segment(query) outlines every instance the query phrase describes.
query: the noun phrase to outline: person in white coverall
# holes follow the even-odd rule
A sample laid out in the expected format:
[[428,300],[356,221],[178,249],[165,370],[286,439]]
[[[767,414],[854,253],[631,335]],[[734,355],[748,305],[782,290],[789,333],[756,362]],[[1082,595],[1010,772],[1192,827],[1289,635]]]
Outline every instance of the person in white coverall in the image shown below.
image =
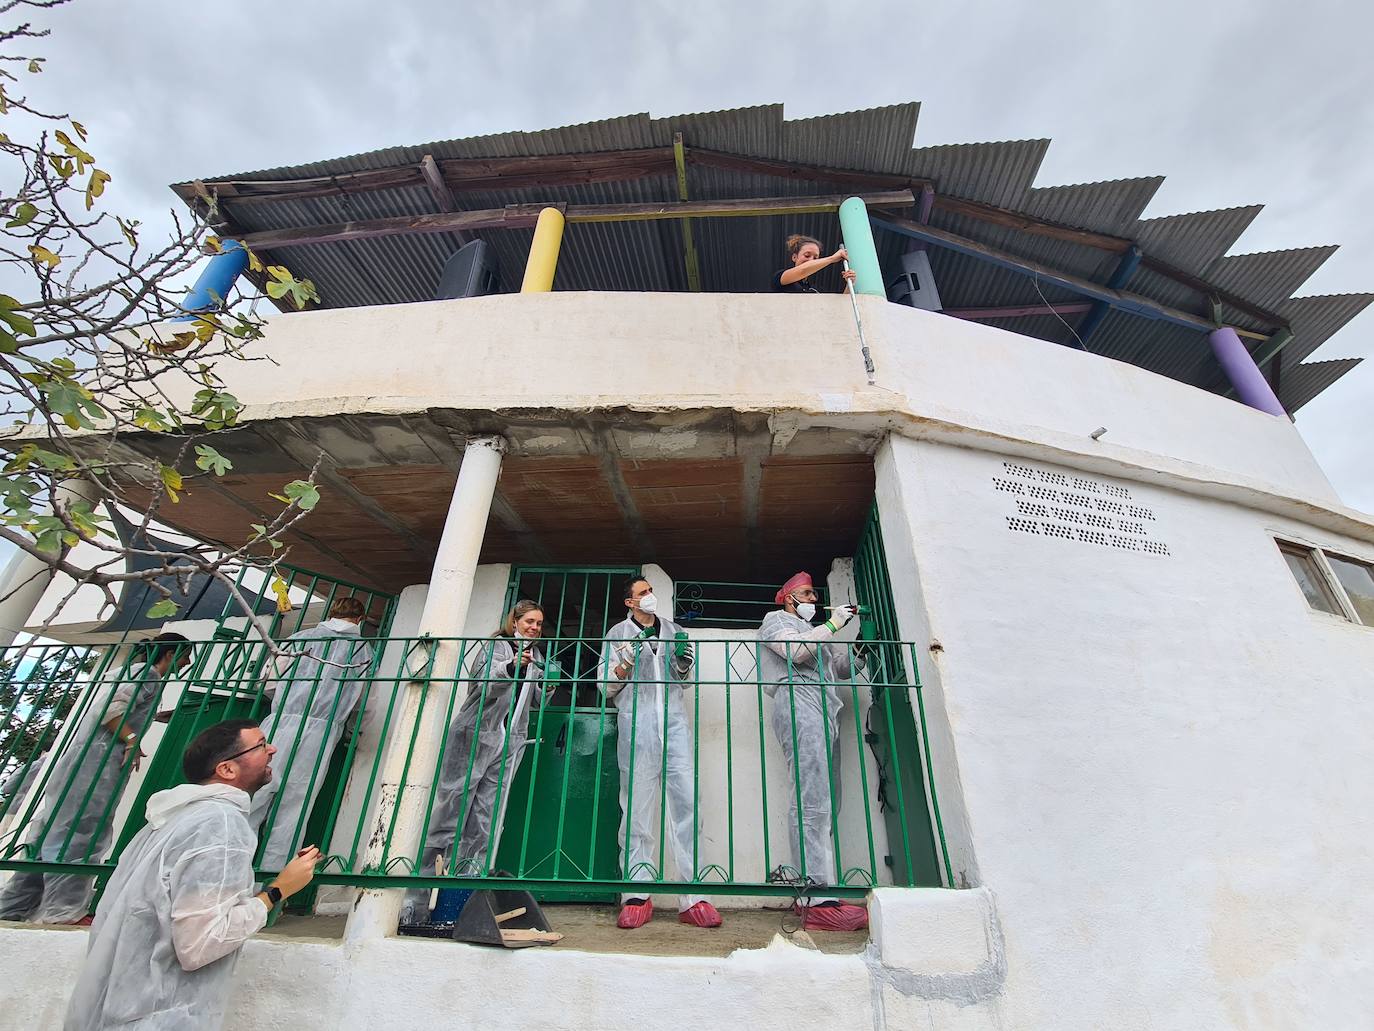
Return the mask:
[[[817,885],[838,884],[831,825],[839,802],[839,755],[838,721],[843,699],[837,685],[850,681],[859,666],[845,643],[826,643],[857,614],[854,606],[837,606],[824,624],[813,626],[818,596],[809,573],[801,572],[789,579],[774,597],[781,608],[767,613],[758,632],[760,673],[765,692],[772,697],[771,725],[787,761],[792,854],[803,879]],[[806,930],[853,931],[868,927],[866,909],[832,898],[810,897],[798,905]]]
[[152,795],[147,804],[148,823],[125,848],[101,899],[90,932],[87,956],[67,1008],[64,1031],[214,1031],[222,1026],[238,950],[249,937],[263,927],[273,906],[310,883],[321,854],[313,847],[301,851],[263,891],[255,895],[252,859],[257,839],[246,818],[251,794],[271,779],[274,750],[253,720],[235,720],[213,725],[195,738],[183,755],[183,771],[190,782]]
[[[693,844],[695,793],[691,733],[683,703],[681,681],[691,674],[694,657],[689,643],[679,653],[674,640],[682,628],[658,613],[658,601],[647,579],[632,578],[623,590],[628,617],[608,630],[600,661],[602,689],[617,708],[617,755],[620,771],[621,820],[619,837],[624,879],[649,880],[663,877],[655,844],[662,824],[680,880],[695,878]],[[716,909],[701,896],[679,896],[679,922],[702,927],[719,927],[723,921]],[[652,901],[646,894],[624,894],[617,926],[624,929],[639,928],[652,917]],[[666,792],[663,776],[666,749]]]
[[372,658],[372,647],[358,637],[366,609],[360,599],[349,597],[335,600],[326,621],[291,636],[282,646],[299,656],[277,660],[276,676],[265,690],[272,699],[271,713],[261,723],[277,754],[275,779],[254,795],[248,818],[255,831],[270,817],[271,823],[259,865],[261,870],[278,870],[289,859],[324,781],[333,752],[352,719],[361,700]]
[[[43,785],[43,805],[30,822],[29,843],[37,845],[37,858],[46,862],[103,862],[114,838],[114,816],[124,784],[145,757],[139,746],[170,675],[190,662],[191,645],[183,635],[165,632],[154,639],[137,645],[145,659],[123,681],[100,683]],[[86,922],[95,880],[88,876],[21,871],[13,874],[0,894],[0,919],[54,924]]]
[[[467,693],[450,723],[419,869],[431,876],[442,856],[444,874],[451,870],[460,876],[481,876],[493,868],[511,787],[527,745],[530,713],[555,686],[542,646],[536,643],[542,635],[544,612],[537,602],[522,599],[511,610],[497,634],[475,650],[467,670]],[[427,922],[428,889],[411,889],[404,898],[400,923]]]

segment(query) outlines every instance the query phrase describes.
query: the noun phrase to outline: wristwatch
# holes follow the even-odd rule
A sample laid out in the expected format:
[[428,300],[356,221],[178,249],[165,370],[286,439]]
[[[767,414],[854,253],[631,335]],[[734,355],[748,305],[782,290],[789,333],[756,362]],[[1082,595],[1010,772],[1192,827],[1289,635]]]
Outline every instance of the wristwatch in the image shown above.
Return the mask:
[[268,897],[270,905],[274,908],[283,900],[283,894],[280,888],[274,885],[269,885],[264,888],[264,893]]

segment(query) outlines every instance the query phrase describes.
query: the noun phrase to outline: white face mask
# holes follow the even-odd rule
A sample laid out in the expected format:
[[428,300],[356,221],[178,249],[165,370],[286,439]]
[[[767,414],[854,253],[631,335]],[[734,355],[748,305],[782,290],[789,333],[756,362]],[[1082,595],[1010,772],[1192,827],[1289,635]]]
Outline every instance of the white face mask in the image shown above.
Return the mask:
[[814,618],[816,611],[816,607],[814,603],[806,602],[796,604],[796,614],[806,622],[810,622]]
[[652,615],[656,613],[657,607],[657,600],[655,595],[651,592],[641,597],[638,602],[638,607],[641,612],[645,614]]

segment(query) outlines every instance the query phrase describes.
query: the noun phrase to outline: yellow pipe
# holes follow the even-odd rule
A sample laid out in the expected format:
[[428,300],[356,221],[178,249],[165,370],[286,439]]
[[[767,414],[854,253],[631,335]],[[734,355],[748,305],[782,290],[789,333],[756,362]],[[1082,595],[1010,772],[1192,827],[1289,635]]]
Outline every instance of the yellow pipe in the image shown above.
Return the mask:
[[548,292],[552,290],[565,222],[563,214],[556,208],[544,207],[539,214],[520,292]]

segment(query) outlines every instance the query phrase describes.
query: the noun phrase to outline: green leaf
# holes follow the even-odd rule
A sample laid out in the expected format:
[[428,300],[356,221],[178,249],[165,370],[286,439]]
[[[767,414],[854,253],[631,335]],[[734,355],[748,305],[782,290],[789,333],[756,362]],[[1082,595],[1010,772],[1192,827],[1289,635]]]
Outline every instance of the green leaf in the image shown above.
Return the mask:
[[89,502],[80,501],[72,503],[68,508],[68,517],[82,536],[88,539],[94,539],[102,533],[104,529],[98,524],[109,521],[104,515],[94,512]]
[[226,392],[208,388],[197,391],[192,399],[191,414],[202,421],[209,430],[219,430],[235,424],[242,406],[235,396]]
[[313,283],[308,280],[298,280],[283,266],[268,266],[266,271],[274,281],[266,283],[267,294],[274,299],[279,299],[289,294],[298,310],[303,309],[308,302],[319,300],[318,294]]
[[315,485],[307,481],[301,480],[296,480],[287,484],[284,488],[284,494],[304,511],[311,511],[318,503],[320,499],[319,491]]
[[226,472],[232,469],[232,463],[215,449],[207,445],[196,445],[195,450],[198,456],[196,462],[197,467],[205,471],[211,472],[217,476],[221,476]]
[[151,607],[146,613],[146,617],[152,619],[160,619],[176,615],[179,609],[178,605],[170,599],[164,598]]
[[261,537],[265,537],[268,531],[265,525],[256,523],[249,524],[250,526],[255,532],[256,536]]
[[20,305],[19,301],[7,295],[0,295],[0,320],[8,324],[16,335],[23,335],[32,336],[36,335],[35,325],[30,318],[16,310]]
[[24,226],[31,222],[39,213],[39,209],[31,203],[23,202],[17,208],[12,219],[5,224],[5,228],[10,229]]
[[28,72],[36,74],[42,72],[42,61],[45,60],[36,58],[30,60],[27,67]]
[[172,429],[172,424],[158,411],[146,407],[138,410],[134,417],[134,423],[141,428],[155,432],[164,432]]

